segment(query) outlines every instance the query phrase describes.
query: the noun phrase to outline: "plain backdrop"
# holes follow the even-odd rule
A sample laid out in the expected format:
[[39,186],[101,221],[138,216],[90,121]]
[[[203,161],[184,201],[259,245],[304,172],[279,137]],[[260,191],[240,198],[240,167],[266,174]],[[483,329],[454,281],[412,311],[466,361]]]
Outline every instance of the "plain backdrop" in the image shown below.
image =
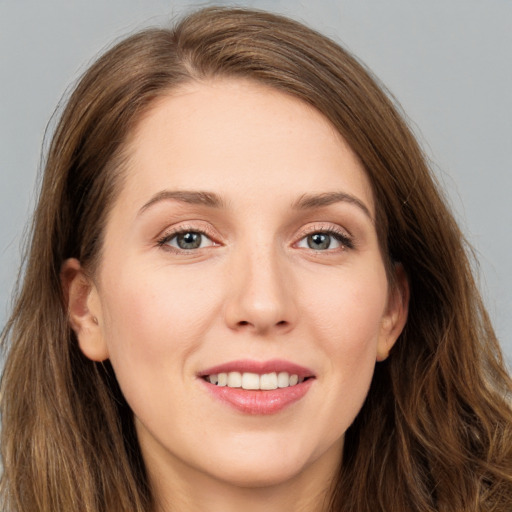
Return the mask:
[[480,262],[479,283],[508,360],[512,361],[512,194],[512,0],[504,0],[349,0],[198,2],[163,0],[0,0],[0,326],[5,323],[19,263],[22,236],[36,198],[36,179],[45,127],[61,97],[99,52],[116,39],[148,25],[165,25],[184,12],[203,5],[240,5],[266,9],[294,17],[330,36],[350,50],[372,69],[402,105],[444,188],[463,230],[475,248]]

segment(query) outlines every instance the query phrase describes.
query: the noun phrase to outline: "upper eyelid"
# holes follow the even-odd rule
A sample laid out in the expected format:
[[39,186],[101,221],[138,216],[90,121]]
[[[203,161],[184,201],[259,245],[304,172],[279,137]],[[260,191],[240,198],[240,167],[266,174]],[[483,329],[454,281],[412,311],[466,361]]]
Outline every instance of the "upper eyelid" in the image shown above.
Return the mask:
[[309,223],[305,226],[301,227],[298,231],[296,237],[303,237],[313,233],[320,232],[331,232],[338,233],[352,239],[353,237],[352,233],[347,229],[343,227],[338,224],[330,222],[312,222],[314,223]]
[[161,231],[157,238],[160,239],[164,237],[170,237],[175,236],[181,233],[191,232],[195,232],[200,233],[204,235],[213,240],[221,238],[218,234],[203,221],[192,221],[195,222],[199,222],[201,225],[194,225],[186,223],[179,223],[175,225],[168,227]]

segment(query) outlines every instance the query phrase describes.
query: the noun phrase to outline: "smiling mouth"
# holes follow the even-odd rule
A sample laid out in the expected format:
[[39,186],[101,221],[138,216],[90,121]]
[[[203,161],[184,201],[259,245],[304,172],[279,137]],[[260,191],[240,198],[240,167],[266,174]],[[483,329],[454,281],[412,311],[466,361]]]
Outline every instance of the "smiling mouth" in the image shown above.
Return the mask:
[[291,374],[287,372],[275,372],[260,374],[249,372],[242,372],[233,371],[229,372],[224,372],[202,376],[204,380],[219,387],[240,388],[246,390],[262,390],[262,391],[279,389],[293,387],[313,377],[303,377],[296,374]]
[[274,359],[266,361],[242,360],[232,361],[203,370],[196,376],[204,383],[205,389],[212,397],[242,413],[257,416],[274,414],[300,401],[307,394],[316,378],[315,372],[305,367],[286,360]]

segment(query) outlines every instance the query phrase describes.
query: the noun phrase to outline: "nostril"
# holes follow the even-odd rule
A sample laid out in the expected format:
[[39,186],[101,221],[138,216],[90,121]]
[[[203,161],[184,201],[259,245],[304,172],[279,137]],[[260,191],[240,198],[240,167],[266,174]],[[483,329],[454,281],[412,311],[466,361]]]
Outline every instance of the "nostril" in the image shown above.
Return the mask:
[[[252,324],[248,321],[243,320],[238,322],[238,326],[242,327],[245,326],[251,325]],[[288,325],[288,322],[285,320],[283,320],[276,323],[276,327],[282,327]]]

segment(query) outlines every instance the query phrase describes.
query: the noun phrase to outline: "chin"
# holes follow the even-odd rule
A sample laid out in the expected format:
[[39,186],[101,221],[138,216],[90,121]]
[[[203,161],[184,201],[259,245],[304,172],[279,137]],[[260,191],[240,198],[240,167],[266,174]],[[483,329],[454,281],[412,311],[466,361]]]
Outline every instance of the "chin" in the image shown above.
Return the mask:
[[[302,438],[302,442],[292,443],[283,441],[278,443],[268,440],[237,447],[228,454],[225,450],[217,453],[213,452],[207,466],[208,473],[214,478],[239,487],[248,488],[257,488],[278,486],[302,477],[310,473],[326,470],[330,473],[336,469],[340,456],[342,442],[327,446],[309,446]],[[215,467],[214,473],[210,470]],[[235,440],[232,445],[237,445]]]
[[275,460],[264,463],[260,462],[248,463],[246,461],[236,465],[229,465],[229,467],[224,467],[218,466],[214,476],[216,479],[221,480],[228,484],[244,488],[258,488],[279,486],[294,479],[304,471],[304,466],[298,466],[287,461],[278,461],[277,464]]

